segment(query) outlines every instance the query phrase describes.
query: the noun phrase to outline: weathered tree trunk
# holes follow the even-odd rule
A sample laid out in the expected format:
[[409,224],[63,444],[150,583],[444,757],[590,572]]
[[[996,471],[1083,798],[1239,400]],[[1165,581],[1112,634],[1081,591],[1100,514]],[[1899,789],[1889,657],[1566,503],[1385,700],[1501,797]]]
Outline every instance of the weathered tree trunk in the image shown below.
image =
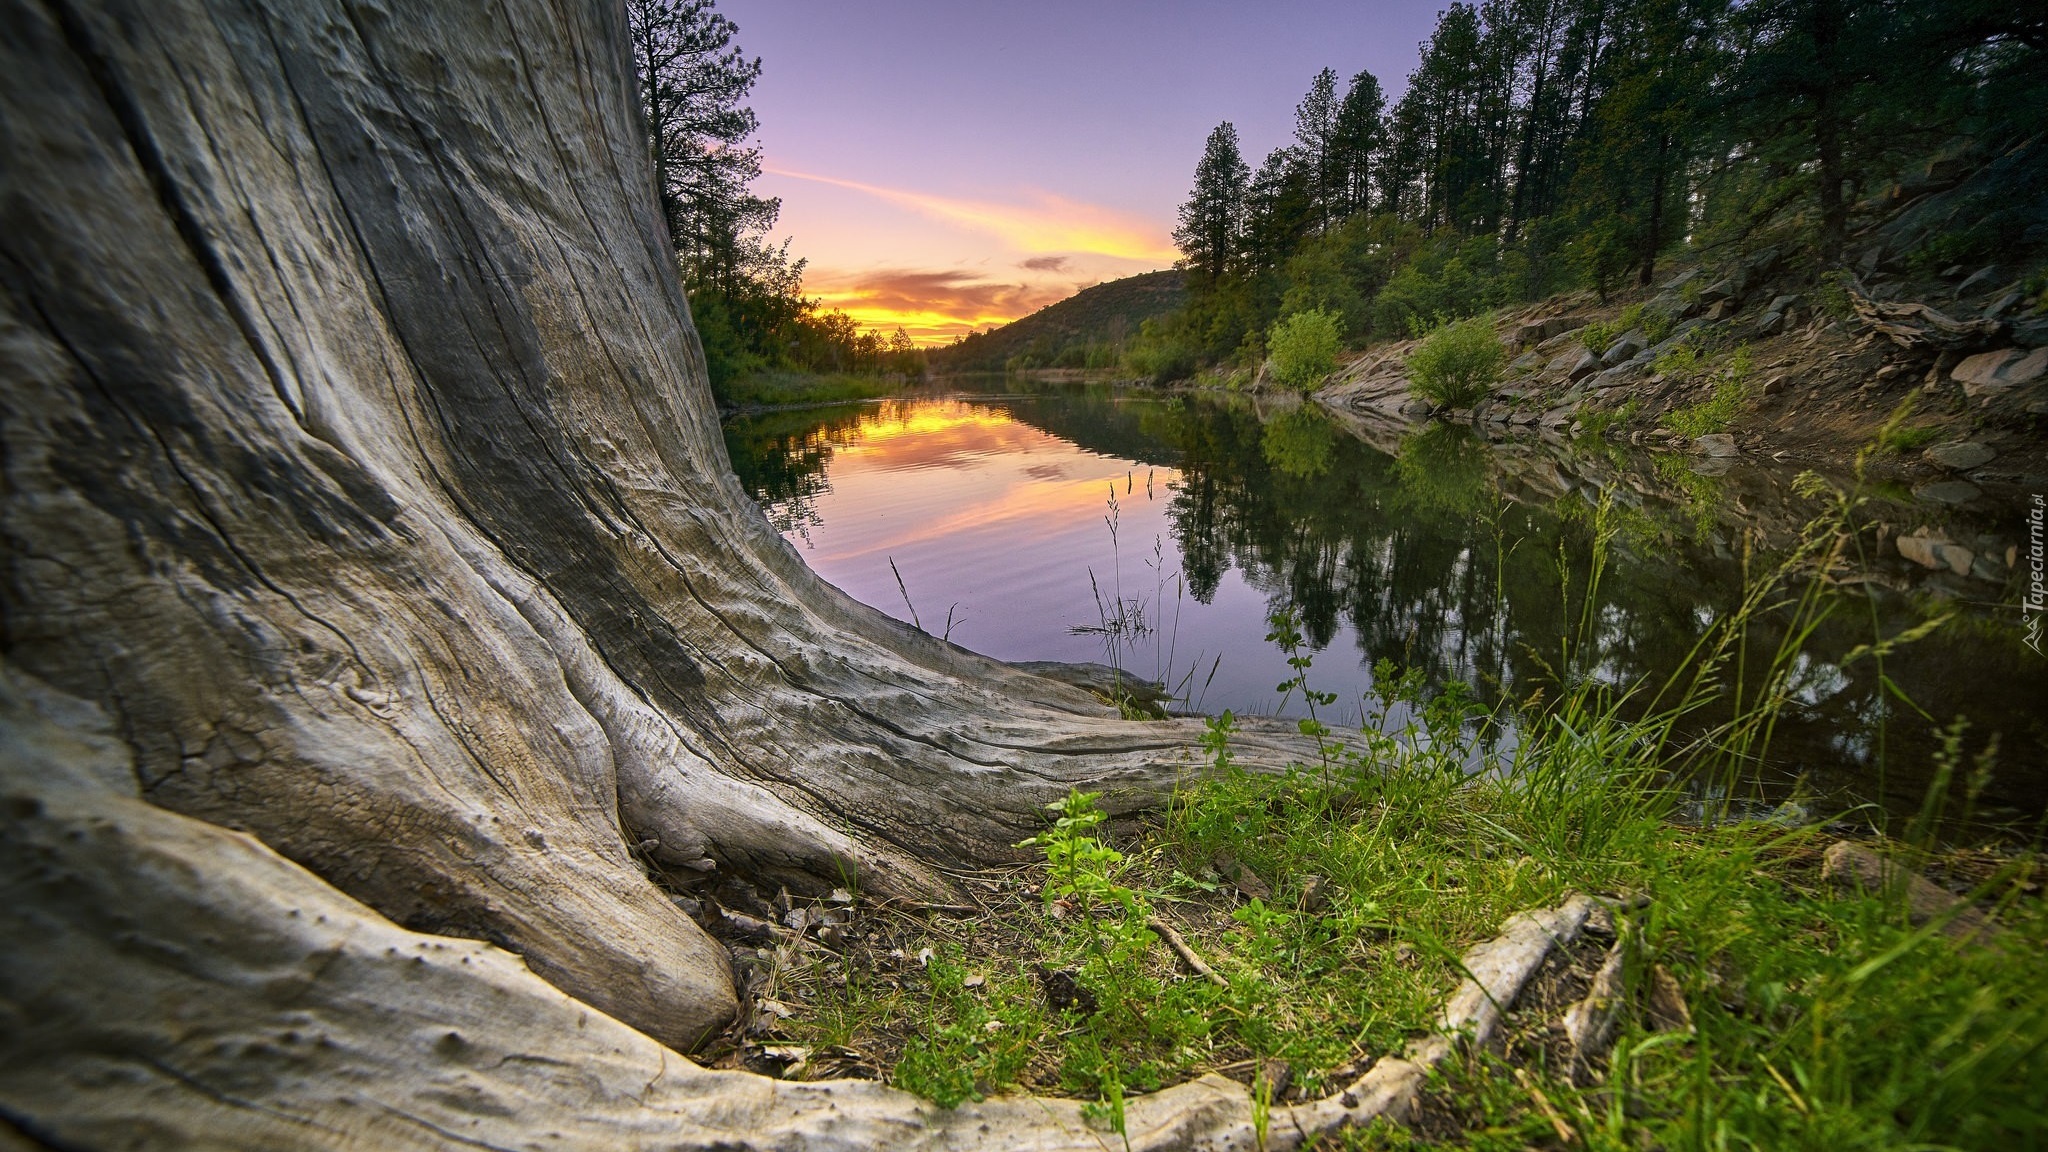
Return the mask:
[[[209,1020],[244,1019],[310,1038],[321,1027],[277,1024],[328,969],[229,964],[268,932],[318,952],[319,930],[264,919],[338,900],[356,911],[342,934],[394,932],[348,897],[405,927],[502,944],[559,990],[685,1051],[727,1022],[735,1003],[723,952],[650,883],[642,867],[715,866],[800,890],[854,882],[876,893],[945,892],[948,869],[1009,857],[1047,799],[1078,783],[1135,807],[1187,770],[1188,723],[1128,724],[1087,694],[964,652],[855,604],[811,574],[732,481],[656,204],[616,2],[378,3],[371,0],[0,0],[0,640],[11,675],[105,710],[126,789],[69,794],[74,831],[103,803],[108,833],[90,861],[37,832],[55,803],[48,756],[0,760],[11,831],[0,1110],[32,1129],[56,1099],[15,1063],[34,1051],[86,1053],[36,1072],[71,1084],[144,1082],[122,1107],[181,1090],[261,1108],[265,1093],[209,1078]],[[350,965],[358,1008],[399,992],[402,973]],[[24,1049],[21,1006],[46,999],[71,1020]],[[150,870],[136,912],[71,904],[121,900],[123,869]],[[134,1011],[134,1052],[101,1043],[112,1013]],[[1241,761],[1278,760],[1290,745],[1280,736],[1239,741]],[[246,833],[341,891],[305,896],[312,880],[223,828]],[[553,1007],[531,1050],[569,1042]],[[130,982],[120,997],[86,996],[81,981]],[[69,965],[62,947],[107,953]]]

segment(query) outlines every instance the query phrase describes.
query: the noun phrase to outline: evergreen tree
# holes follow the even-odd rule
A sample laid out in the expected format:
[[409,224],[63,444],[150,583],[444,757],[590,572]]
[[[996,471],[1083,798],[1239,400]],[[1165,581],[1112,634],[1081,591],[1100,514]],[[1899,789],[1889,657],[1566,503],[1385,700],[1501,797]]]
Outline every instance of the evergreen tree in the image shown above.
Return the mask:
[[1340,187],[1340,215],[1371,212],[1373,206],[1372,185],[1384,143],[1383,117],[1385,98],[1377,78],[1370,71],[1361,71],[1352,78],[1338,113],[1332,137],[1332,161]]
[[1225,121],[1210,133],[1195,172],[1194,186],[1187,202],[1179,208],[1179,225],[1172,234],[1198,284],[1211,284],[1225,276],[1236,258],[1245,221],[1248,169],[1240,154],[1237,133],[1232,123]]
[[759,125],[756,116],[744,103],[762,69],[759,58],[748,60],[732,42],[738,28],[714,9],[713,0],[627,0],[630,37],[638,73],[642,111],[664,217],[674,246],[694,281],[733,291],[747,253],[743,238],[772,229],[779,212],[779,200],[754,196],[750,186],[760,173],[760,150],[745,143]]
[[1327,67],[1316,73],[1309,91],[1295,108],[1295,131],[1296,149],[1304,168],[1315,224],[1318,230],[1328,231],[1339,214],[1343,197],[1344,175],[1339,166],[1337,142],[1340,102],[1336,92],[1337,72]]

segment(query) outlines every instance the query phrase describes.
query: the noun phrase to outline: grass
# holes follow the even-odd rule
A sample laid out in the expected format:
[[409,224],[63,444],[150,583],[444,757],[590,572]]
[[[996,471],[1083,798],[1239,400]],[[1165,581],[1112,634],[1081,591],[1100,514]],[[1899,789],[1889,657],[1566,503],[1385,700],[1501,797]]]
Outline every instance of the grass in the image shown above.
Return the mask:
[[[1586,653],[1566,644],[1551,682],[1511,712],[1485,713],[1462,684],[1429,693],[1419,673],[1380,663],[1365,731],[1341,735],[1307,718],[1318,755],[1283,775],[1246,773],[1235,761],[1233,717],[1212,718],[1201,742],[1200,769],[1148,823],[1112,836],[1095,794],[1073,793],[1052,805],[1045,830],[1021,844],[1040,862],[971,879],[984,910],[921,916],[885,912],[868,946],[802,962],[785,985],[809,996],[810,1009],[783,1025],[802,1044],[864,1052],[898,1085],[944,1106],[1017,1089],[1083,1096],[1103,1129],[1120,1131],[1125,1098],[1214,1070],[1248,1081],[1275,1059],[1293,1070],[1293,1100],[1327,1093],[1428,1027],[1461,973],[1456,958],[1512,914],[1582,890],[1641,902],[1623,927],[1644,972],[1661,967],[1691,1006],[1691,1028],[1659,1031],[1641,1011],[1628,1012],[1611,1057],[1583,1083],[1546,1055],[1542,1018],[1526,1020],[1506,1053],[1455,1059],[1432,1085],[1420,1135],[1388,1126],[1344,1134],[1337,1146],[1642,1149],[2030,1148],[2048,1143],[2048,919],[2032,854],[1944,852],[1934,838],[1954,781],[1980,787],[1958,730],[1926,810],[1882,849],[1965,882],[2008,930],[2000,947],[1976,947],[1912,924],[1902,892],[1840,892],[1819,877],[1828,830],[1795,815],[1735,820],[1739,767],[1759,754],[1795,690],[1799,643],[1833,607],[1819,579],[1851,548],[1853,499],[1839,494],[1794,550],[1756,577],[1743,604],[1708,629],[1694,655],[1654,697],[1604,685]],[[1594,516],[1592,582],[1564,580],[1563,605],[1590,636],[1612,518],[1604,505]],[[1297,626],[1283,613],[1269,638],[1290,657],[1287,689],[1327,708]],[[1144,926],[1154,915],[1171,921],[1228,986],[1190,977]],[[1766,675],[1744,677],[1740,650],[1773,627],[1782,635]],[[1732,700],[1731,719],[1702,727],[1693,713],[1711,699]],[[1924,626],[1850,654],[1875,665]],[[1510,721],[1517,736],[1476,775],[1470,769]]]
[[787,371],[773,371],[752,374],[727,382],[720,391],[719,404],[726,408],[765,407],[817,404],[876,398],[900,393],[906,383],[901,377],[842,373],[817,374]]
[[1724,431],[1742,411],[1747,401],[1751,363],[1748,348],[1737,349],[1712,377],[1713,388],[1709,398],[1694,404],[1677,408],[1666,414],[1663,421],[1667,428],[1689,439]]

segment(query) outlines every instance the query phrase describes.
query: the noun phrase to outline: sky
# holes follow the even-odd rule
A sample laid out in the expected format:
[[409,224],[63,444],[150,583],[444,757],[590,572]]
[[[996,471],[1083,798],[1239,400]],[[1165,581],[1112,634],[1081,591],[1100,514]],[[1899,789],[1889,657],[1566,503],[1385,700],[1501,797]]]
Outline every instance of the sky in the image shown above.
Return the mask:
[[1234,121],[1249,165],[1291,139],[1293,109],[1320,68],[1373,72],[1396,98],[1442,5],[1436,0],[1173,2],[1126,0],[943,3],[924,0],[718,0],[716,8],[738,24],[737,46],[765,65],[749,102],[759,116],[764,173],[755,191],[783,200],[775,236],[792,238],[791,252],[808,260],[804,290],[872,327],[903,327],[922,344],[938,343],[1028,314],[1094,283],[1170,266],[1176,257],[1170,234],[1208,133],[1221,121]]

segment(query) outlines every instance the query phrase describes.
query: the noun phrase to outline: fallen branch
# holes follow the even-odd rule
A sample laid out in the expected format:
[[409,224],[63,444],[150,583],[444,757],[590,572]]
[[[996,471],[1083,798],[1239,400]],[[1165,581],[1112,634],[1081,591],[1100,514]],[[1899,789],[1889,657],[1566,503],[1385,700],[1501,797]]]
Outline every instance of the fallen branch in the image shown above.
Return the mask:
[[1160,917],[1147,917],[1146,926],[1163,940],[1191,970],[1220,988],[1229,988],[1227,980],[1208,965],[1173,927]]
[[1859,283],[1850,282],[1846,286],[1852,309],[1863,323],[1903,348],[1933,347],[1940,349],[1955,349],[1984,344],[1995,339],[2004,327],[1999,321],[1982,319],[1959,321],[1923,303],[1889,303],[1875,300],[1864,291]]

